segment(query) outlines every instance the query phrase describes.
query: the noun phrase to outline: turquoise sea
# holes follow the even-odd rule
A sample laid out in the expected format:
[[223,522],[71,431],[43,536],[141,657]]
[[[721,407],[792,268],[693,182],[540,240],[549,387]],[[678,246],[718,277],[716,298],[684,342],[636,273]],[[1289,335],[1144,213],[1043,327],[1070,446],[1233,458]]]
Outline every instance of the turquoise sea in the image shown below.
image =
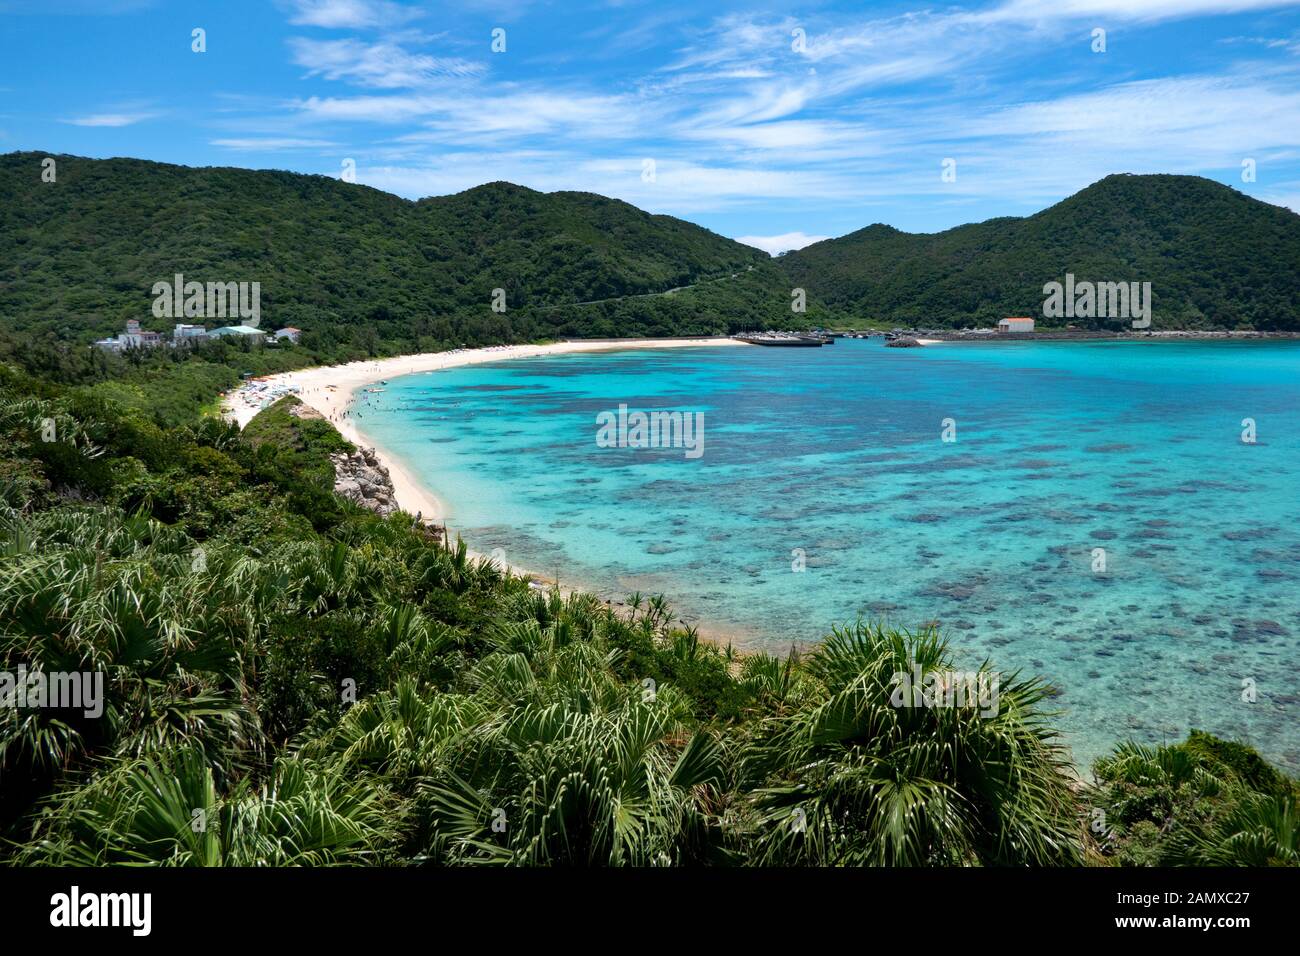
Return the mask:
[[[878,341],[842,340],[822,349],[715,348],[620,351],[502,362],[395,379],[380,393],[358,392],[359,427],[410,466],[452,509],[451,527],[481,552],[502,548],[507,560],[618,599],[635,590],[665,593],[682,616],[743,647],[785,652],[863,614],[909,627],[937,620],[965,664],[989,658],[1002,670],[1025,668],[1057,684],[1060,724],[1081,766],[1124,737],[1155,743],[1179,739],[1192,726],[1247,741],[1295,774],[1300,762],[1300,342],[1157,342],[945,344],[918,349],[887,349]],[[598,413],[631,409],[704,412],[704,454],[691,460],[681,448],[601,448],[596,443]],[[1255,442],[1243,441],[1244,419],[1254,420]]]

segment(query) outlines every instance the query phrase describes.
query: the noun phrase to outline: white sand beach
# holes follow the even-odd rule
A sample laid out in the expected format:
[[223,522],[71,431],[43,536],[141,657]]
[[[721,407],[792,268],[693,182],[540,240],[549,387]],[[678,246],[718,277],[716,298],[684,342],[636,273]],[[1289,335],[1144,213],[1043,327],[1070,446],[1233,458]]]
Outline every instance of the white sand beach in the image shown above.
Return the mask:
[[400,376],[481,363],[559,354],[632,349],[739,346],[744,344],[728,338],[699,338],[695,339],[655,339],[572,342],[537,345],[499,346],[412,355],[300,370],[251,380],[226,396],[222,404],[227,416],[243,428],[261,409],[283,394],[292,393],[331,422],[348,440],[360,446],[372,447],[390,474],[397,503],[405,512],[442,523],[450,516],[444,502],[401,466],[395,457],[373,442],[347,413],[355,391],[365,385]]

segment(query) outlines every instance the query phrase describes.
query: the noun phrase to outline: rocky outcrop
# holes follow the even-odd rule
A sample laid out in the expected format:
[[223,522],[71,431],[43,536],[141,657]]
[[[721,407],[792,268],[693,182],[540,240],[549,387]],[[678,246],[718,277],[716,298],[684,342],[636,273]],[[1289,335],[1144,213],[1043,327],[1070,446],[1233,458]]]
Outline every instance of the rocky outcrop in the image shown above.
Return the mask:
[[916,339],[911,337],[901,336],[887,341],[885,346],[893,348],[908,348],[921,347],[921,343]]
[[305,420],[323,420],[325,416],[314,408],[299,401],[295,400],[295,402],[289,406],[288,413],[294,417]]
[[329,456],[335,470],[334,489],[336,493],[382,515],[386,515],[398,510],[393,485],[388,471],[379,460],[372,448],[362,448],[349,453],[337,453]]

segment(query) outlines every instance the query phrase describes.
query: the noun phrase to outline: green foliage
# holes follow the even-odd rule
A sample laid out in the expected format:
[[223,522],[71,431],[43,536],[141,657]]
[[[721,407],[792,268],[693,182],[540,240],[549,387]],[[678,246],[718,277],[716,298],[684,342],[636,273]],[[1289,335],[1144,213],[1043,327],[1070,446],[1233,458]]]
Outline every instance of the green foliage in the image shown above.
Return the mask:
[[[402,513],[381,518],[333,496],[328,454],[351,447],[325,421],[297,416],[292,398],[267,409],[242,433],[210,417],[169,424],[144,406],[0,368],[0,475],[10,479],[0,513],[0,670],[88,671],[103,674],[103,714],[29,706],[0,707],[0,859],[11,863],[73,865],[1063,865],[1084,858],[1081,809],[1043,706],[1049,691],[1038,681],[1003,676],[996,714],[968,707],[899,708],[892,699],[896,672],[943,673],[952,665],[943,640],[864,624],[836,632],[812,652],[741,657],[701,640],[660,596],[633,595],[620,607],[535,586],[438,538]],[[1197,734],[1187,745],[1155,752],[1122,747],[1105,767],[1103,804],[1128,833],[1109,849],[1129,862],[1296,863],[1294,786],[1246,748]]]
[[[858,327],[869,322],[891,326],[947,327],[990,326],[1006,316],[1040,316],[1046,282],[1064,282],[1067,271],[1079,281],[1151,282],[1153,297],[1153,328],[1296,330],[1300,307],[1300,276],[1292,266],[1300,260],[1300,216],[1201,177],[1166,175],[1111,175],[1046,210],[1025,218],[998,218],[930,234],[907,234],[882,223],[796,251],[778,259],[793,284],[803,286],[832,310],[850,313]],[[1126,320],[1062,319],[1053,324],[1116,329],[1129,325]]]
[[316,528],[330,527],[342,520],[343,510],[333,494],[335,474],[330,454],[354,451],[354,446],[343,438],[328,422],[293,396],[286,396],[257,414],[244,430],[244,440],[255,450],[255,470],[259,476],[276,478],[277,482],[290,488],[289,505],[298,512],[310,516]]
[[1231,776],[1251,790],[1267,795],[1283,797],[1294,794],[1296,785],[1261,757],[1253,748],[1239,742],[1223,740],[1200,730],[1192,730],[1182,748],[1198,757],[1203,764],[1214,768],[1220,776]]
[[753,805],[757,820],[757,861],[783,865],[1062,865],[1081,861],[1081,834],[1064,755],[1040,708],[1049,691],[1040,681],[995,675],[986,664],[977,673],[998,689],[993,708],[977,701],[951,706],[897,706],[897,675],[917,673],[942,679],[953,670],[946,643],[930,630],[914,635],[860,622],[853,627],[836,631],[812,652],[803,665],[813,686],[802,706],[763,721],[745,760],[744,779],[756,786]]
[[1265,762],[1251,747],[1193,730],[1184,743],[1153,748],[1126,742],[1093,766],[1096,783],[1089,795],[1092,805],[1102,811],[1103,848],[1119,865],[1300,866],[1300,823],[1296,808],[1300,787]]
[[221,793],[203,753],[193,748],[160,749],[141,757],[108,766],[87,786],[63,792],[50,802],[35,824],[32,842],[17,858],[24,865],[98,866],[111,865],[216,866],[315,866],[384,862],[383,851],[396,832],[392,803],[372,781],[361,783],[347,779],[331,768],[300,760],[281,760],[272,767],[264,784],[256,788],[248,778]]
[[210,404],[214,395],[235,385],[237,377],[230,367],[202,361],[156,363],[123,371],[120,377],[89,385],[86,390],[88,394],[131,410],[166,427],[173,427],[191,421],[199,411]]
[[[623,202],[577,191],[545,194],[499,181],[454,195],[411,202],[374,189],[321,176],[227,168],[196,169],[130,159],[97,160],[58,155],[58,183],[40,183],[42,152],[0,155],[0,205],[4,207],[3,238],[11,253],[0,266],[0,325],[20,336],[6,348],[24,368],[68,382],[120,377],[123,364],[158,365],[160,358],[98,355],[85,347],[95,338],[119,332],[127,319],[139,319],[143,327],[169,333],[174,320],[152,317],[153,285],[181,273],[190,281],[259,281],[263,329],[292,325],[304,331],[300,345],[252,346],[224,341],[199,349],[201,361],[235,370],[263,373],[309,364],[455,347],[560,338],[718,333],[791,322],[789,283],[765,253],[672,217],[651,215]],[[504,289],[507,312],[491,311],[494,289]],[[801,324],[824,321],[815,304]]]

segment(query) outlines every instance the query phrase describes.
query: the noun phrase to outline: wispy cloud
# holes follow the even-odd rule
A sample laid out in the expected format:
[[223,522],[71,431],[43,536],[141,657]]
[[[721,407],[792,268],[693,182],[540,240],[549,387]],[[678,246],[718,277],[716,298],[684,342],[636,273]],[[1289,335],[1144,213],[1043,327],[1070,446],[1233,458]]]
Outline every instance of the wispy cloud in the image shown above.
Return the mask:
[[288,0],[291,9],[290,22],[299,25],[338,29],[357,29],[400,26],[425,15],[423,10],[383,0]]
[[[1255,159],[1260,178],[1245,191],[1289,203],[1300,178],[1300,20],[1282,0],[1010,0],[886,7],[825,0],[790,16],[767,4],[715,16],[708,8],[612,1],[590,16],[554,5],[473,0],[438,10],[409,0],[273,0],[284,15],[280,40],[289,67],[235,92],[213,90],[202,111],[146,100],[99,101],[97,110],[57,109],[70,125],[129,126],[165,113],[220,155],[282,153],[288,166],[315,171],[355,157],[359,181],[414,197],[456,191],[501,178],[545,190],[580,188],[615,196],[652,211],[705,219],[710,226],[776,252],[872,221],[937,228],[990,215],[1032,212],[1112,172],[1189,172],[1239,182],[1241,160]],[[1096,57],[1088,47],[1093,26],[1115,30],[1110,54]],[[488,26],[510,24],[509,52],[491,53]],[[940,177],[944,159],[956,160],[956,180]],[[1165,24],[1200,17],[1195,29]]]
[[[1244,157],[1254,157],[1265,169],[1288,150],[1300,151],[1300,90],[1293,75],[1250,71],[1114,83],[1092,90],[1025,99],[1023,90],[1001,91],[975,103],[963,98],[903,96],[859,100],[846,110],[839,93],[828,99],[817,82],[769,83],[685,103],[670,93],[595,95],[548,87],[509,91],[479,88],[443,93],[311,98],[296,106],[312,122],[363,122],[420,126],[395,138],[407,151],[400,164],[371,170],[370,184],[415,196],[501,177],[539,188],[571,188],[575,184],[659,211],[683,215],[781,200],[802,204],[897,201],[903,197],[924,198],[930,209],[1001,198],[1000,212],[1032,211],[1114,171],[1236,174]],[[463,157],[478,157],[453,164],[417,150],[453,147]],[[959,175],[954,183],[941,179],[941,161],[956,158]],[[644,158],[656,160],[656,178],[649,184],[639,176]],[[592,157],[591,151],[616,142],[620,156]],[[824,113],[830,103],[835,118],[801,118],[811,110]],[[540,142],[554,147],[537,151],[507,149]]]
[[654,180],[643,179],[643,157],[639,155],[593,159],[574,149],[526,150],[487,152],[472,151],[411,157],[404,164],[382,165],[358,162],[357,177],[360,182],[412,198],[456,192],[493,180],[508,180],[543,191],[579,189],[619,198],[650,211],[681,215],[763,202],[774,198],[796,196],[804,200],[828,200],[847,194],[852,180],[828,171],[761,168],[751,166],[697,163],[686,159],[656,161]]
[[1105,17],[1119,21],[1153,21],[1211,15],[1232,14],[1294,5],[1294,0],[1010,0],[992,11],[990,18],[1041,21],[1075,19],[1086,17]]
[[463,145],[466,137],[483,137],[485,141],[506,136],[525,137],[533,134],[570,132],[592,141],[643,134],[647,111],[635,109],[635,103],[624,97],[568,93],[561,95],[539,91],[496,94],[482,93],[405,94],[401,95],[310,98],[297,104],[298,108],[313,119],[359,121],[388,124],[422,120],[420,129],[403,137],[407,141],[439,142],[454,139]]
[[118,112],[114,113],[100,113],[67,119],[62,121],[71,125],[86,127],[125,127],[156,118],[159,114],[155,112]]
[[444,77],[469,77],[481,75],[485,70],[484,64],[459,58],[439,57],[410,53],[398,43],[386,41],[367,43],[355,39],[319,40],[295,37],[288,40],[293,62],[308,69],[308,75],[321,75],[327,79],[347,81],[363,87],[380,88],[418,88]]

